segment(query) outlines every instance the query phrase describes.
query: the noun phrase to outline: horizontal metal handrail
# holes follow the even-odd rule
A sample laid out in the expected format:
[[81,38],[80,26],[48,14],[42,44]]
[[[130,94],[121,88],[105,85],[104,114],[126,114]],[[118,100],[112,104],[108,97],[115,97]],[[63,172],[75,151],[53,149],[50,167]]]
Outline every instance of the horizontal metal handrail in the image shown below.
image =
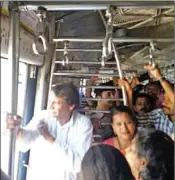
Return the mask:
[[[113,38],[112,41],[114,43],[118,43],[131,42],[129,43],[134,42],[132,43],[140,42],[144,42],[149,43],[153,41],[158,42],[174,42],[174,39],[172,38]],[[66,41],[75,42],[87,42],[102,43],[104,41],[105,37],[60,37],[58,38],[54,38],[53,41],[56,42],[62,42]]]
[[97,86],[78,86],[81,88],[90,88],[103,89],[122,89],[118,86],[101,86],[95,85]]
[[103,111],[95,109],[79,109],[76,111],[81,112],[85,112],[98,113],[102,113],[109,114],[111,112],[109,111]]
[[103,73],[105,74],[93,73],[85,73],[81,72],[83,73],[75,72],[57,72],[53,73],[53,75],[62,76],[73,76],[71,75],[76,76],[87,76],[85,77],[89,76],[90,77],[97,76],[100,77],[98,76],[107,77],[119,77],[119,75],[117,74],[111,74]]
[[[122,89],[118,86],[101,86],[97,85],[93,86],[87,85],[88,86],[84,85],[76,86],[79,88],[88,88],[101,89]],[[53,87],[59,84],[52,84],[52,88]]]
[[[95,61],[69,61],[69,64],[86,64],[97,65],[101,65],[101,62]],[[116,65],[116,62],[105,62],[105,65]],[[55,61],[56,64],[61,64],[64,62],[62,61]]]

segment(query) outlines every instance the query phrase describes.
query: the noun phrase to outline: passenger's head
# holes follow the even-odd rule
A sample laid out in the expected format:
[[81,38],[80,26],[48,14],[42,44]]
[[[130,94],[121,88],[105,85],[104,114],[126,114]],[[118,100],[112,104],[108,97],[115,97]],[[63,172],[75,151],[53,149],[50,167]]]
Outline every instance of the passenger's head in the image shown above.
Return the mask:
[[[97,98],[100,98],[113,99],[115,95],[115,90],[113,89],[109,89],[103,88],[105,89],[101,88],[97,88],[94,90],[94,94],[95,93]],[[105,107],[106,107],[106,109],[110,108],[113,104],[113,101],[105,100],[107,101],[102,100],[104,101],[98,101],[98,105],[99,103]],[[99,84],[99,86],[114,86],[114,85],[113,81],[107,81],[109,82]]]
[[136,179],[145,180],[173,180],[174,178],[173,171],[174,173],[174,143],[170,137],[168,135],[161,131],[149,129],[139,132],[138,134],[133,142],[130,147],[127,148],[126,153],[126,157],[129,163],[132,170],[132,172]]
[[105,145],[95,145],[97,146],[92,146],[86,153],[82,161],[81,167],[81,171],[79,180],[134,180],[132,176],[130,168],[126,160],[119,150],[111,146]]
[[[162,106],[163,104],[163,110],[165,114],[170,115],[168,116],[174,115],[174,99],[172,104],[172,99],[171,101],[167,93],[165,91],[163,101]],[[174,85],[171,85],[171,86],[174,91]]]
[[146,86],[145,88],[145,92],[148,94],[155,100],[158,98],[161,88],[160,84],[157,82],[149,82]]
[[[115,99],[121,99],[122,97],[122,93],[121,89],[116,89],[114,97]],[[115,105],[118,106],[122,105],[122,101],[118,100],[116,100],[116,101]]]
[[52,87],[50,95],[49,100],[50,109],[53,115],[54,116],[61,119],[68,115],[75,109],[79,107],[79,94],[77,89],[74,85],[67,83],[63,84],[57,85],[53,87]]
[[134,110],[136,113],[141,114],[149,112],[152,110],[153,110],[154,102],[154,101],[151,96],[145,93],[141,93],[137,95],[135,96],[137,97],[133,98],[133,102]]
[[126,106],[118,106],[111,109],[112,113],[112,125],[114,133],[118,136],[118,138],[125,140],[130,141],[134,138],[136,131],[136,120],[135,116],[130,108]]

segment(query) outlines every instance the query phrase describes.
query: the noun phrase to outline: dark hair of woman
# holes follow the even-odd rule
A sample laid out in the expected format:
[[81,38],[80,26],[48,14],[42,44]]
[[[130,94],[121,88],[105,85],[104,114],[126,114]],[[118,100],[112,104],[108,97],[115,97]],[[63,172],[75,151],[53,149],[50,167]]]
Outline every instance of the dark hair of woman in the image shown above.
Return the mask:
[[138,154],[139,157],[143,157],[147,160],[147,164],[144,169],[140,174],[143,180],[173,180],[174,178],[174,143],[170,137],[166,134],[163,132],[158,130],[148,129],[149,130],[139,132],[137,137],[136,140],[136,147]]
[[[127,106],[121,105],[119,106],[113,107],[109,110],[111,110],[112,117],[113,116],[119,113],[126,113],[131,116],[131,118],[135,124],[136,122],[136,118],[134,112]],[[113,122],[113,119],[112,120]]]
[[80,177],[79,175],[79,180],[134,180],[133,176],[132,176],[130,168],[126,160],[122,154],[121,155],[120,151],[113,147],[106,145],[98,145],[90,148],[85,155],[82,161],[81,168]]

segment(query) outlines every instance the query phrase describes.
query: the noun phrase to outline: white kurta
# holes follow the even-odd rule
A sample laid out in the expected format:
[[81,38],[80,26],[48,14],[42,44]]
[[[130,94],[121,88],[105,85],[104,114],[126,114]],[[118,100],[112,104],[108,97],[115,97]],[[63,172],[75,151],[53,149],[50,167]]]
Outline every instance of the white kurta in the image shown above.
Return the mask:
[[[49,111],[45,110],[40,112],[38,116],[33,117],[33,118],[27,126],[22,129],[24,129],[22,139],[18,140],[20,147],[21,151],[25,152],[31,148],[30,161],[27,178],[29,180],[76,180],[76,175],[80,170],[81,161],[85,153],[89,148],[91,144],[92,138],[92,132],[93,128],[89,118],[79,113],[74,112],[69,122],[62,126],[60,125],[59,121],[54,118]],[[41,120],[44,120],[48,125],[49,131],[56,139],[54,144],[47,142],[40,134],[37,127]]]

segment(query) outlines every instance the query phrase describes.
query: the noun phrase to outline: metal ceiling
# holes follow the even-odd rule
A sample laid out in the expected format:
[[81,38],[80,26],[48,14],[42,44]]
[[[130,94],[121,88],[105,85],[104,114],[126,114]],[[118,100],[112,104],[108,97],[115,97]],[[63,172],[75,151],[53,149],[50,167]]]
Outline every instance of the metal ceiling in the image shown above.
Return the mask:
[[[127,29],[127,34],[123,38],[128,40],[128,42],[130,38],[159,38],[174,38],[174,26],[172,22],[172,13],[168,13],[169,17],[162,17],[153,19],[152,22],[146,23],[140,26],[130,29],[131,25],[133,26],[150,18],[150,16],[155,16],[158,10],[156,9],[149,9],[147,12],[147,9],[127,9],[123,15],[118,13],[119,9],[117,9],[114,18],[114,26],[116,22],[119,24],[125,19],[125,24],[120,26],[116,26],[116,29],[123,28]],[[86,37],[98,37],[105,36],[105,28],[103,23],[98,12],[96,11],[81,11],[64,18],[64,22],[61,24],[60,35],[64,41],[64,36],[77,38],[78,37],[82,37],[82,41]],[[143,65],[149,62],[149,43],[139,43],[141,44],[130,42],[117,43],[115,47],[118,47],[123,69],[138,69],[143,70]],[[73,50],[69,54],[73,60],[96,61],[101,58],[101,54],[100,49],[102,49],[102,43],[97,41],[97,43],[73,42],[69,42],[69,48]],[[167,63],[172,63],[173,57],[173,52],[174,48],[173,43],[162,43],[160,42],[156,44],[156,62],[162,66]],[[61,60],[63,52],[58,52],[58,60]],[[135,21],[135,23],[130,23],[130,19],[134,20],[134,18],[140,21]],[[91,52],[86,52],[86,49],[91,49]],[[161,12],[166,12],[167,10],[161,9]],[[60,44],[59,49],[64,48]],[[168,19],[171,19],[171,21],[167,22]],[[134,11],[136,15],[132,15]],[[97,52],[93,52],[93,50],[97,50]],[[137,15],[142,13],[142,16]],[[118,34],[114,34],[115,37]],[[83,52],[79,51],[82,49]],[[120,48],[120,46],[125,48]]]
[[[21,3],[20,10],[36,10],[38,6],[43,6],[50,11],[56,11],[56,16],[59,20],[64,19],[60,26],[59,37],[69,37],[75,38],[80,37],[79,40],[88,37],[95,37],[94,41],[99,37],[105,37],[106,32],[105,30],[104,21],[106,21],[105,14],[105,10],[108,5],[112,5],[115,6],[115,11],[113,11],[113,25],[116,31],[113,35],[114,38],[123,38],[129,40],[131,38],[137,38],[141,39],[145,38],[149,39],[160,38],[174,38],[174,1],[137,1],[133,2],[127,1],[82,1],[69,1],[66,0],[62,1],[31,1]],[[123,69],[127,70],[134,69],[143,70],[143,65],[149,62],[149,43],[145,42],[129,42],[119,42],[115,44],[118,49]],[[69,59],[72,61],[84,61],[86,62],[91,61],[95,62],[99,61],[100,62],[102,54],[100,50],[102,49],[102,42],[68,42],[68,48],[73,50],[69,51]],[[174,59],[174,42],[157,42],[155,45],[155,58],[157,63],[161,66],[172,63]],[[63,56],[63,52],[60,52],[64,49],[63,43],[58,43],[57,61],[62,60]],[[82,67],[76,64],[71,66],[71,70],[73,68],[77,69]],[[101,13],[104,17],[104,20],[102,18],[97,10],[102,10]],[[92,49],[87,53],[86,49]],[[89,63],[87,67],[91,67]],[[84,51],[78,51],[82,49]]]

